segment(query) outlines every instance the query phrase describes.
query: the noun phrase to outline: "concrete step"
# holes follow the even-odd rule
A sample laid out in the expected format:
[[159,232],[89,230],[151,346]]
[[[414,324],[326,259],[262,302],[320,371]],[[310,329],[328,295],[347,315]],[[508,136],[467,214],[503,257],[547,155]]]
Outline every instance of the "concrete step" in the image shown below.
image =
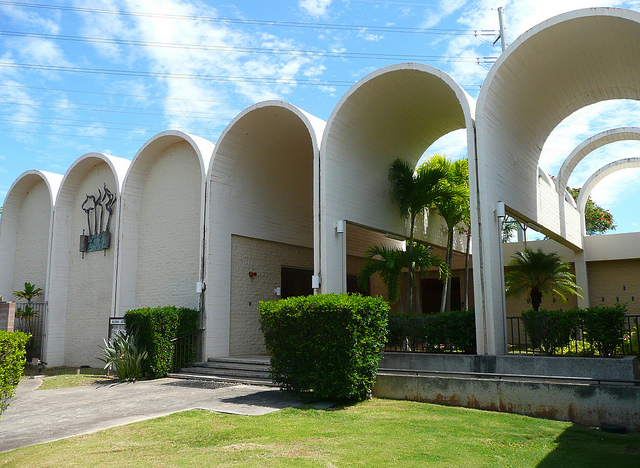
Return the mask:
[[269,375],[270,371],[270,360],[269,356],[231,356],[233,357],[215,358],[210,358],[204,362],[195,363],[190,367],[181,369],[179,373],[169,375],[175,378],[184,378],[193,379],[226,381],[262,385],[272,385]]

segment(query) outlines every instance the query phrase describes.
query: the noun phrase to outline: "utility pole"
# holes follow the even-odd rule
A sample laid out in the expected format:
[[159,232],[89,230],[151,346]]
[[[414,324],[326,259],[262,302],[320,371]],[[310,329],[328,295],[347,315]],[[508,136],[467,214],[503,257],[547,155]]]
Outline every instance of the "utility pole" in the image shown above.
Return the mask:
[[502,52],[504,52],[506,48],[506,40],[504,26],[504,9],[503,7],[499,7],[498,9],[499,23],[500,38],[501,42]]

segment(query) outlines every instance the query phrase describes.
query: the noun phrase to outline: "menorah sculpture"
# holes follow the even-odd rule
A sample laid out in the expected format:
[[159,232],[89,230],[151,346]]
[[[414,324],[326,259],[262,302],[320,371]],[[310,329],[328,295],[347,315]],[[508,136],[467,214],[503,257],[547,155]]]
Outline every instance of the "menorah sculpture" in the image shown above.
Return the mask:
[[116,196],[104,185],[104,193],[98,188],[98,196],[92,195],[87,195],[82,207],[87,216],[88,234],[87,236],[84,229],[80,239],[80,252],[84,253],[93,251],[106,250],[110,247],[110,225],[116,198]]

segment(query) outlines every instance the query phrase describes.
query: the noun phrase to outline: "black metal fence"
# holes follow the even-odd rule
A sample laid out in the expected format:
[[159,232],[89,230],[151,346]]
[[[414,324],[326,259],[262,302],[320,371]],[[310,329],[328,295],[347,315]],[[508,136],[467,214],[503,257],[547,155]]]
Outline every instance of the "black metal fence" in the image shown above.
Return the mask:
[[31,362],[33,358],[43,358],[43,348],[45,337],[45,328],[48,306],[47,302],[39,303],[15,302],[15,315],[14,330],[32,334],[32,337],[25,347],[27,362]]
[[172,339],[171,341],[173,345],[173,358],[171,372],[179,372],[181,368],[188,367],[194,363],[202,360],[202,338],[204,329],[200,329],[191,333]]
[[[541,354],[542,350],[534,347],[525,330],[521,317],[507,317],[507,330],[508,352],[518,354]],[[622,338],[622,343],[617,350],[617,354],[622,355],[640,355],[640,315],[625,315],[625,332]],[[590,352],[590,346],[585,337],[584,329],[581,327],[574,331],[574,336],[568,347],[558,350],[555,354],[580,354]]]

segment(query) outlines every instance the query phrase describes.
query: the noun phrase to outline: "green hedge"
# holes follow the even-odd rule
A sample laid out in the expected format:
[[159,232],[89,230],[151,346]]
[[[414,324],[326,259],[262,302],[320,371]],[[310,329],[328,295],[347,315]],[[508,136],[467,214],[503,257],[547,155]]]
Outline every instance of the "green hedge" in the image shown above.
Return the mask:
[[624,319],[626,311],[626,306],[621,304],[617,304],[614,306],[596,306],[582,311],[581,316],[583,326],[587,341],[603,356],[611,356],[615,354],[618,346],[622,345],[625,332]]
[[522,312],[522,318],[525,329],[534,348],[541,348],[544,352],[550,356],[560,349],[569,345],[573,331],[576,327],[578,323],[580,312],[575,310],[567,311],[541,309],[537,311],[533,309]]
[[167,307],[147,308],[132,310],[125,313],[125,318],[127,333],[137,335],[138,345],[147,350],[149,355],[144,368],[144,375],[149,378],[158,378],[165,377],[171,368],[173,356],[173,348],[172,339],[197,330],[199,325],[199,314],[198,310],[168,306]]
[[14,394],[23,372],[25,363],[25,347],[31,335],[20,332],[11,332],[0,330],[0,415],[8,406],[8,401]]
[[270,302],[261,302],[259,306],[261,329],[264,333],[266,347],[271,356],[271,379],[285,389],[299,396],[306,396],[318,399],[343,400],[365,399],[374,383],[379,362],[386,338],[389,306],[381,299],[343,294],[296,297]]
[[409,315],[397,314],[391,315],[389,319],[389,336],[388,345],[395,347],[404,347],[407,343],[411,349],[418,349],[424,346],[426,351],[435,352],[458,351],[472,354],[476,352],[476,340],[475,317],[474,311],[452,311],[434,314]]
[[567,347],[578,334],[578,330],[582,329],[584,333],[584,340],[592,350],[596,350],[600,355],[606,357],[615,355],[618,348],[622,347],[624,335],[627,331],[624,325],[626,306],[621,303],[614,306],[598,306],[585,309],[578,308],[565,311],[559,310],[552,311],[541,309],[539,311],[531,310],[522,313],[522,318],[525,330],[533,347],[542,349],[547,355],[552,355],[562,348]]

